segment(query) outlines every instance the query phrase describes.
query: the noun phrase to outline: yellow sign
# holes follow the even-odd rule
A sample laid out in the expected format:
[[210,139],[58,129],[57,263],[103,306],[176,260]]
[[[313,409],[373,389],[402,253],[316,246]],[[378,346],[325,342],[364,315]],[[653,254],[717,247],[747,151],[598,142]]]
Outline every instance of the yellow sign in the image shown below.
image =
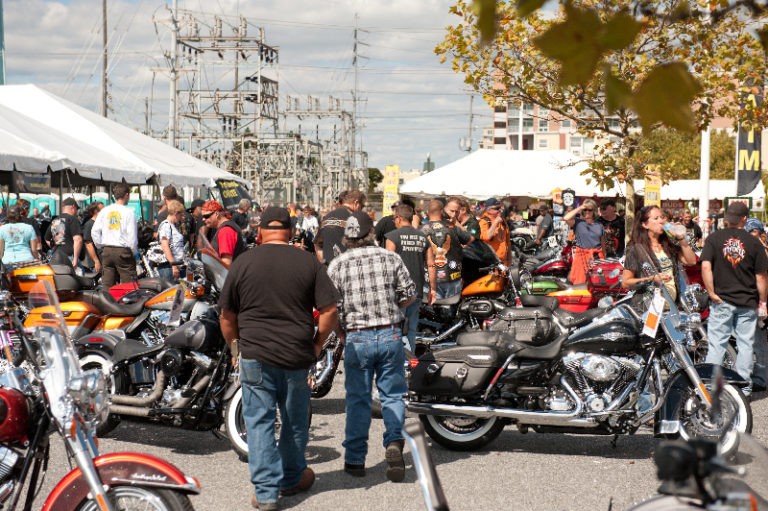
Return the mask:
[[388,214],[391,205],[399,199],[399,176],[400,172],[399,165],[386,165],[383,182],[383,200],[382,210]]
[[659,175],[651,172],[647,172],[645,178],[645,185],[644,202],[645,206],[649,206],[654,205],[661,208],[661,196],[660,192],[661,188],[661,179]]

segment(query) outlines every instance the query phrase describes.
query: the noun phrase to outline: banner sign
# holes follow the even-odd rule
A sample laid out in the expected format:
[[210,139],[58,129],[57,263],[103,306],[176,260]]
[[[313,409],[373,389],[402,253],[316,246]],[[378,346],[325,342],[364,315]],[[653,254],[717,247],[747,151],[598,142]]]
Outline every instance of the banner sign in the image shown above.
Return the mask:
[[399,200],[399,184],[400,170],[399,165],[386,165],[383,182],[383,187],[382,210],[388,212],[391,205]]
[[233,180],[225,180],[221,179],[216,181],[216,186],[220,192],[222,206],[228,210],[234,210],[238,209],[239,201],[244,198],[250,200],[252,200],[245,186],[238,182]]
[[[744,129],[740,123],[738,127],[738,131],[736,153],[736,165],[737,195],[741,196],[746,195],[753,191],[757,185],[761,182],[761,130],[756,128],[753,123],[751,129]],[[762,96],[755,93],[750,93],[744,99],[745,105],[751,105],[752,108],[756,108],[762,104]]]
[[647,173],[645,177],[644,206],[649,206],[654,205],[661,208],[661,196],[660,192],[661,188],[661,179],[659,175],[654,173]]
[[26,173],[18,171],[12,171],[12,180],[11,193],[20,193],[47,194],[51,193],[51,181],[49,173],[37,174],[39,173]]
[[725,208],[727,209],[729,205],[733,203],[740,202],[744,203],[747,207],[750,212],[752,209],[752,197],[725,197]]

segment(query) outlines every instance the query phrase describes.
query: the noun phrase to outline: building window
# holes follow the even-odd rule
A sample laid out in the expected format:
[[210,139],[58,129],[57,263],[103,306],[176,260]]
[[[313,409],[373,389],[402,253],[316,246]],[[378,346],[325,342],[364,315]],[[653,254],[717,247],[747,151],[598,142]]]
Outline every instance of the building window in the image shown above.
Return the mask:
[[512,118],[508,119],[508,129],[511,131],[518,131],[519,129],[519,119],[517,118]]
[[548,146],[548,140],[545,138],[540,138],[538,144],[539,148],[547,148]]
[[533,119],[531,118],[524,118],[523,121],[523,131],[526,132],[532,132],[533,130]]
[[540,132],[544,132],[549,131],[549,123],[548,119],[539,119],[539,130]]
[[504,121],[495,121],[494,124],[494,128],[505,128],[507,127],[507,123]]
[[569,119],[565,119],[561,120],[561,127],[564,128],[570,128],[571,126],[571,120]]
[[550,112],[548,108],[543,107],[539,107],[538,110],[538,116],[541,118],[547,118],[548,120]]
[[508,112],[510,116],[515,116],[515,117],[519,115],[519,104],[515,103],[510,103],[509,105]]
[[534,109],[534,105],[531,103],[525,103],[523,106],[523,110],[526,115],[533,115]]
[[493,141],[495,145],[506,145],[507,141],[506,137],[494,137]]

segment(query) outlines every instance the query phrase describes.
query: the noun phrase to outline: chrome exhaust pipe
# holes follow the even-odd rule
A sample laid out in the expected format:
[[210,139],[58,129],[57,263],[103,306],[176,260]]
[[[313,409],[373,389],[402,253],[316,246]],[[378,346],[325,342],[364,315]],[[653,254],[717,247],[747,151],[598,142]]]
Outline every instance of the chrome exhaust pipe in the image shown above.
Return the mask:
[[151,393],[145,397],[128,396],[119,394],[115,394],[110,397],[111,405],[147,406],[157,402],[162,396],[166,383],[166,379],[163,371],[159,370],[156,374],[156,381]]
[[[334,350],[329,347],[325,351],[324,364],[325,364],[320,373],[314,380],[313,387],[318,387],[324,384],[333,370],[333,360]],[[314,367],[317,368],[317,363]]]
[[521,424],[530,425],[563,426],[588,428],[597,427],[598,423],[593,418],[579,418],[583,410],[583,405],[580,398],[562,376],[561,384],[572,398],[576,405],[574,410],[566,412],[538,412],[526,410],[505,408],[498,408],[490,406],[466,406],[458,404],[438,403],[423,403],[406,401],[407,410],[416,414],[452,416],[467,416],[483,418],[497,417],[514,420]]
[[446,330],[442,333],[436,336],[431,337],[423,336],[415,336],[415,344],[422,344],[429,345],[434,343],[439,342],[449,337],[458,331],[466,325],[466,321],[462,318],[461,320]]
[[112,405],[110,405],[109,410],[109,414],[126,415],[140,417],[149,417],[150,411],[150,407],[140,406]]

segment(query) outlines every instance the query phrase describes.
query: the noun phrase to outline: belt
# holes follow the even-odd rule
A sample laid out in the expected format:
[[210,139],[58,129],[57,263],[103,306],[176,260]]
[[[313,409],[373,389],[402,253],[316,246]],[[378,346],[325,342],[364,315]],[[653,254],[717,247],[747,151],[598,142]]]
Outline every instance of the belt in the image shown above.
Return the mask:
[[118,246],[104,245],[103,248],[123,249],[126,249],[131,250],[131,248],[130,247]]
[[375,330],[383,330],[388,329],[399,328],[402,323],[398,322],[384,325],[380,325],[369,327],[349,329],[345,330],[348,332],[355,332]]

